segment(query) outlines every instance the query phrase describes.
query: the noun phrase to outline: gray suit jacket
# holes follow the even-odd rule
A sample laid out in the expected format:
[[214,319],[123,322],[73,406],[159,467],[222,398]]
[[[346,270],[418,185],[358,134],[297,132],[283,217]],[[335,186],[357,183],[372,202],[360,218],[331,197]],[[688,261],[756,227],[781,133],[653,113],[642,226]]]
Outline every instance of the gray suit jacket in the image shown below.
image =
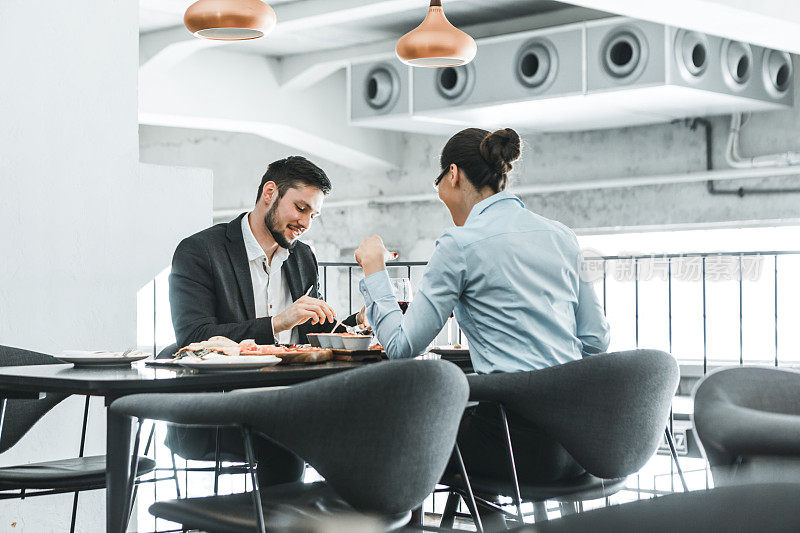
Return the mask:
[[[255,318],[255,306],[251,277],[241,227],[243,214],[231,222],[216,225],[184,239],[178,246],[174,254],[169,282],[169,295],[174,329],[178,346],[205,340],[213,336],[222,335],[238,342],[244,339],[255,339],[258,344],[275,344],[271,326],[271,317]],[[309,246],[298,241],[282,266],[282,272],[288,283],[293,301],[298,299],[313,285],[309,296],[320,299],[317,261]],[[299,343],[307,343],[307,333],[327,331],[332,327],[329,323],[313,325],[308,322],[299,326]],[[343,322],[349,325],[355,324],[355,314]]]

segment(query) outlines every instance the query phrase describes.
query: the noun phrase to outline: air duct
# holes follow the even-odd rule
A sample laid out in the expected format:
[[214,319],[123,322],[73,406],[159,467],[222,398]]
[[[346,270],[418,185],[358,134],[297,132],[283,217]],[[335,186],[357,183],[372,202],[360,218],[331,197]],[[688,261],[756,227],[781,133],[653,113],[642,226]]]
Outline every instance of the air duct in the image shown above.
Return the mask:
[[448,124],[427,122],[413,117],[411,111],[411,68],[403,64],[395,56],[387,56],[380,59],[352,64],[348,67],[348,96],[349,124],[353,125],[383,129],[415,132],[449,134],[455,127]]
[[762,81],[768,93],[775,98],[784,98],[792,87],[793,79],[793,65],[791,56],[787,53],[774,50],[765,49],[762,65]]
[[794,73],[790,54],[715,36],[666,26],[651,22],[615,17],[489,38],[480,40],[477,56],[468,67],[416,70],[411,80],[409,118],[403,123],[378,117],[369,124],[374,127],[441,133],[432,123],[451,129],[468,125],[489,128],[510,126],[524,132],[591,130],[666,122],[690,116],[703,116],[786,109],[794,104]]

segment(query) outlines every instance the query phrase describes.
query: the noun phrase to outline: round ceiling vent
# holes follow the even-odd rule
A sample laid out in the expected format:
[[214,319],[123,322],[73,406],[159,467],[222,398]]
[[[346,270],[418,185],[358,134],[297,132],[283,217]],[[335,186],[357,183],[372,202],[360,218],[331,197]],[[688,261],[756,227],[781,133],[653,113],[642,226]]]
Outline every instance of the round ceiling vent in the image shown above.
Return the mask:
[[767,90],[773,97],[781,97],[786,94],[792,85],[793,77],[793,68],[791,56],[787,53],[776,50],[765,50],[764,55],[762,74],[764,83]]
[[469,96],[474,85],[475,78],[473,65],[455,67],[447,67],[439,68],[436,73],[435,80],[437,92],[445,99],[452,103],[457,103],[462,101]]
[[683,77],[690,80],[699,79],[707,70],[709,59],[709,43],[707,37],[703,34],[691,31],[681,30],[676,33],[675,42],[675,52],[678,69]]
[[617,80],[629,82],[638,77],[644,69],[647,61],[647,44],[643,34],[635,27],[624,26],[616,28],[609,33],[604,40],[600,50],[602,55],[601,63],[606,73]]
[[520,49],[516,57],[516,77],[522,85],[531,89],[543,89],[550,85],[554,79],[557,72],[557,54],[555,49],[549,41],[542,39],[537,39],[524,44]]
[[400,92],[400,80],[394,68],[388,65],[379,65],[372,69],[365,78],[364,91],[364,96],[365,100],[370,107],[376,110],[387,110],[391,108],[397,100]]
[[753,56],[751,47],[748,44],[736,41],[726,40],[723,45],[722,50],[722,63],[723,75],[727,84],[735,90],[742,89],[750,79],[753,66]]

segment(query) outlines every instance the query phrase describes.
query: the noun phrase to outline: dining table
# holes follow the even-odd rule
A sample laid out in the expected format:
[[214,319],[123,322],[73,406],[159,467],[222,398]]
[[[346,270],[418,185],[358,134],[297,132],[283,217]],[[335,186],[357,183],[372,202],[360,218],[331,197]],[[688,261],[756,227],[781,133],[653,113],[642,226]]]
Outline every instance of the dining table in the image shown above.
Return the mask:
[[[222,392],[238,389],[287,386],[362,367],[372,363],[362,362],[331,361],[310,365],[279,365],[259,369],[230,372],[201,372],[155,361],[144,361],[125,367],[75,367],[71,364],[56,364],[0,367],[0,411],[5,412],[5,403],[8,398],[39,397],[43,394],[54,393],[103,397],[106,410],[106,529],[108,533],[124,532],[127,524],[127,485],[130,475],[130,459],[132,452],[132,432],[133,422],[130,418],[114,414],[109,407],[114,400],[122,396],[141,393]],[[0,436],[2,431],[2,417],[0,417]]]

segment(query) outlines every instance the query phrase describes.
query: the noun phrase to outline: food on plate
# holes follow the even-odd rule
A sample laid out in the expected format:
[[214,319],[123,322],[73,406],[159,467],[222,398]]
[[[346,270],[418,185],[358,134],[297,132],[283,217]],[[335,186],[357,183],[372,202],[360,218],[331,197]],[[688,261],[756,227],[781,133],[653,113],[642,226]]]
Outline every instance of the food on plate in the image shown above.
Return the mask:
[[384,349],[381,344],[376,342],[376,343],[369,346],[369,349],[372,350],[382,350]]
[[240,344],[228,338],[221,336],[216,336],[204,341],[192,343],[187,346],[180,349],[176,354],[176,358],[181,358],[187,356],[192,356],[205,359],[217,356],[237,356],[241,355],[241,348]]
[[252,339],[247,339],[239,343],[225,337],[217,336],[205,341],[190,344],[177,352],[176,360],[187,356],[202,359],[235,356],[268,356],[283,357],[301,354],[312,354],[323,350],[320,348],[304,345],[277,346],[273,345],[259,345]]
[[360,330],[357,326],[355,329],[355,333],[361,335],[370,335],[370,336],[374,335],[374,334],[370,326],[366,326],[365,328],[361,329]]

